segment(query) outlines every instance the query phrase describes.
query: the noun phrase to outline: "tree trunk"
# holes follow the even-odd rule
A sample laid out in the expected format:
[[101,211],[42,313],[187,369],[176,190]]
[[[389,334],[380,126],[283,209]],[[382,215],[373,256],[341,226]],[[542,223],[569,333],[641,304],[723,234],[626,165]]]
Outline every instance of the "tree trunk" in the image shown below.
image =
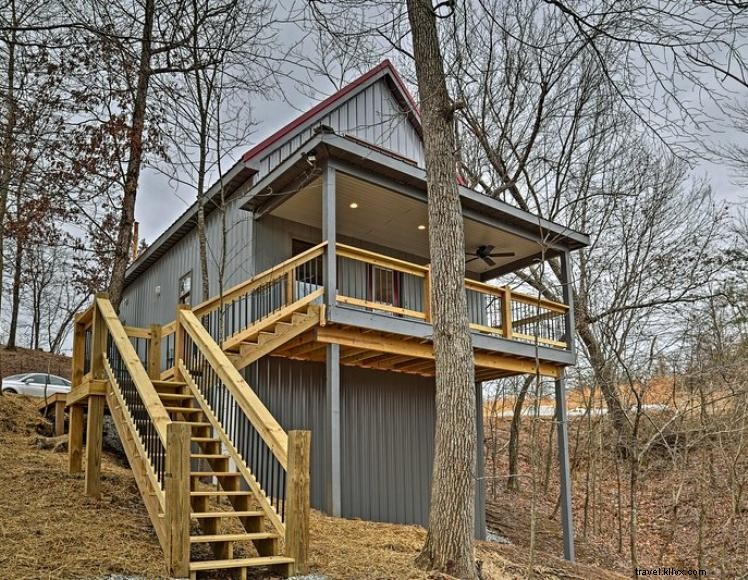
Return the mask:
[[534,375],[530,375],[525,378],[520,391],[516,399],[510,429],[510,436],[508,446],[508,466],[507,489],[511,491],[519,491],[519,451],[520,443],[519,439],[521,422],[521,415],[524,405],[525,398],[529,388],[535,378]]
[[197,177],[197,201],[198,205],[197,222],[197,230],[199,245],[199,253],[201,276],[202,300],[206,302],[210,297],[208,259],[205,214],[205,180],[207,156],[207,123],[204,115],[201,119],[200,133],[200,147]]
[[576,318],[577,333],[587,348],[596,383],[599,387],[604,397],[610,418],[617,435],[617,449],[622,458],[628,457],[632,447],[632,435],[631,426],[624,410],[618,391],[618,386],[610,366],[606,360],[590,328],[584,321],[584,316]]
[[146,0],[140,57],[131,126],[128,133],[129,147],[129,155],[123,191],[122,208],[118,226],[117,243],[114,252],[112,274],[109,286],[110,299],[116,311],[119,311],[124,285],[125,274],[129,261],[136,199],[143,152],[143,137],[147,106],[147,98],[151,72],[151,52],[152,34],[155,12],[155,0]]
[[2,150],[0,160],[0,313],[2,313],[2,303],[4,271],[5,220],[12,173],[14,137],[16,122],[16,106],[14,90],[15,80],[15,65],[16,31],[17,20],[15,0],[11,0],[10,4],[12,28],[10,32],[10,41],[8,45],[8,56],[6,82],[5,107],[6,115],[2,139]]
[[476,419],[473,353],[467,315],[467,303],[464,285],[464,236],[461,206],[456,179],[456,144],[453,129],[453,106],[447,90],[435,16],[430,0],[408,0],[407,5],[411,28],[422,113],[427,178],[429,234],[432,275],[431,306],[436,377],[436,426],[432,489],[428,529],[425,545],[415,561],[420,568],[437,570],[464,579],[477,579],[474,555],[474,509],[476,454]]
[[14,260],[14,268],[12,290],[11,316],[7,346],[7,350],[15,350],[16,346],[17,333],[20,304],[20,294],[23,260],[23,246],[20,237],[20,231],[16,235],[16,252]]

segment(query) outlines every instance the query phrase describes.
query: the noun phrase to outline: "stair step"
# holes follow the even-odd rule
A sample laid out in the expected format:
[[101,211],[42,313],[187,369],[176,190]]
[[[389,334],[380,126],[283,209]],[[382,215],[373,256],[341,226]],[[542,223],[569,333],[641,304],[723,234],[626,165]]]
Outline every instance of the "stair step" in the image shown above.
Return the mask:
[[182,407],[166,406],[165,408],[167,412],[175,412],[173,413],[179,412],[183,413],[190,414],[202,413],[202,409],[198,408],[186,407]]
[[215,443],[220,442],[220,439],[215,437],[191,437],[191,441],[194,442],[200,443],[217,442]]
[[212,471],[199,471],[197,472],[191,472],[189,476],[196,477],[241,477],[241,474],[237,472],[226,472],[218,471],[220,472]]
[[178,386],[182,387],[187,385],[185,382],[155,379],[151,381],[154,386]]
[[293,563],[293,558],[282,556],[268,556],[261,557],[238,559],[204,561],[190,562],[189,568],[191,572],[221,569],[243,568],[269,566]]
[[189,494],[194,497],[209,497],[232,496],[248,496],[252,495],[252,492],[246,491],[239,491],[213,490],[207,491],[193,491]]
[[237,511],[215,512],[196,512],[191,514],[192,518],[199,519],[228,518],[229,517],[264,517],[265,513],[258,510],[256,511]]
[[206,535],[190,536],[190,544],[200,543],[225,542],[239,542],[270,539],[279,537],[278,534],[263,532],[257,532],[253,533],[228,534],[214,535]]
[[212,427],[211,423],[206,422],[186,421],[187,422],[183,422],[183,423],[188,425],[193,428],[208,427]]
[[195,454],[191,454],[191,459],[228,459],[230,456],[223,454],[207,454],[197,453]]
[[190,400],[194,398],[192,394],[172,393],[159,393],[159,398],[163,401],[183,401]]

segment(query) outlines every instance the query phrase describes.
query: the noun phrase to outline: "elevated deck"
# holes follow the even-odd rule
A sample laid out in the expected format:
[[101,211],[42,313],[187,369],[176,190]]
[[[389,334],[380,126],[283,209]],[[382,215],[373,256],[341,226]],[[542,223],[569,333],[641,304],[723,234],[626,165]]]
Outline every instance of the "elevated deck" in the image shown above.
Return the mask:
[[[326,292],[324,260],[328,245],[322,243],[228,290],[221,300],[215,298],[197,306],[194,311],[215,340],[221,344],[237,368],[242,368],[265,355],[310,361],[323,361],[327,344],[340,344],[341,364],[427,376],[435,375],[430,308],[431,273],[428,265],[419,265],[350,246],[337,244],[335,260],[335,292]],[[543,375],[556,377],[564,367],[574,363],[574,356],[564,340],[568,306],[473,280],[466,280],[469,318],[472,332],[477,380],[488,380],[536,371]]]

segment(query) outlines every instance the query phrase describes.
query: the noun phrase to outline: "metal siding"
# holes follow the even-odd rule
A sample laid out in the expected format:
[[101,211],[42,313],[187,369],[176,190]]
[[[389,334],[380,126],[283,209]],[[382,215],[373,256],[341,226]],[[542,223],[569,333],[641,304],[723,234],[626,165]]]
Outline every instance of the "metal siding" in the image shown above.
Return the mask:
[[[341,367],[342,515],[376,521],[423,524],[427,523],[433,455],[434,413],[434,379],[367,369]],[[308,429],[312,431],[311,482],[311,503],[319,509],[324,501],[323,465],[325,436],[323,427],[325,368],[324,364],[265,357],[244,371],[247,381],[285,430]]]
[[433,456],[433,442],[435,419],[433,379],[397,373],[343,366],[341,411],[342,433],[342,500],[344,517],[355,517],[387,522],[427,524]]
[[[154,323],[165,324],[174,320],[178,297],[177,283],[180,277],[192,270],[192,300],[195,305],[202,300],[202,285],[200,273],[199,248],[196,228],[180,240],[156,262],[125,289],[120,317],[130,325],[145,327]],[[228,201],[226,210],[227,252],[224,287],[228,287],[248,278],[254,273],[251,241],[253,226],[253,214],[238,207],[239,197]],[[221,212],[215,211],[206,217],[206,236],[208,244],[209,272],[212,294],[216,294],[218,289],[218,257],[221,252]],[[157,285],[162,288],[159,296],[154,292]]]
[[314,126],[327,125],[333,128],[335,132],[343,135],[348,134],[406,157],[416,162],[418,166],[424,167],[425,163],[422,141],[415,128],[394,99],[385,79],[381,78],[354,97],[344,101],[321,118],[269,152],[259,161],[260,172],[256,179],[261,179],[314,135]]
[[270,357],[265,357],[243,371],[246,380],[267,407],[271,413],[286,431],[294,429],[310,430],[312,435],[310,467],[311,473],[311,505],[320,510],[324,501],[324,482],[323,478],[324,446],[325,438],[323,425],[324,407],[325,364],[292,361]]

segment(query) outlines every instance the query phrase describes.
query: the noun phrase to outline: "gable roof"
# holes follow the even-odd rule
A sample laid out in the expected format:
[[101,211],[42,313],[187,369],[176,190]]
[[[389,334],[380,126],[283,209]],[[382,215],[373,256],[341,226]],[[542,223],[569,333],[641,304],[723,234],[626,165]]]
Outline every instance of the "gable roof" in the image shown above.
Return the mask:
[[[392,63],[386,59],[381,63],[362,75],[305,112],[247,151],[225,174],[224,185],[230,180],[230,192],[236,191],[241,184],[258,172],[253,162],[281,146],[304,129],[345,101],[352,98],[383,77],[393,96],[403,109],[420,136],[422,132],[419,110],[415,100]],[[193,229],[196,221],[198,207],[196,202],[189,207],[128,267],[125,278],[125,286],[154,263],[181,239]],[[206,193],[206,199],[212,200],[220,195],[220,182],[216,181]],[[216,204],[205,203],[206,212],[211,211]]]
[[419,109],[413,97],[395,68],[389,60],[385,59],[382,63],[373,68],[322,101],[259,143],[244,154],[241,159],[245,163],[256,158],[262,153],[272,148],[273,145],[279,144],[298,132],[306,125],[323,116],[337,104],[350,98],[381,78],[385,77],[395,97],[406,110],[409,118],[416,128],[419,134],[422,134]]

